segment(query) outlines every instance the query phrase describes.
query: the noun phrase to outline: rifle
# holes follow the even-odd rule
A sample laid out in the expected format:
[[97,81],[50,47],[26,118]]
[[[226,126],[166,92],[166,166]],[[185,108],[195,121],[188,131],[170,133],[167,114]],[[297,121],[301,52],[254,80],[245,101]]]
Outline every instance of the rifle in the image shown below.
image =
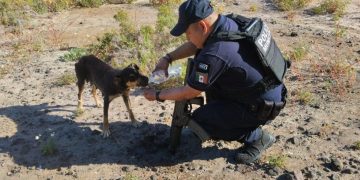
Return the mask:
[[[170,139],[169,150],[173,155],[176,151],[176,150],[180,143],[181,134],[182,130],[183,127],[187,126],[203,141],[209,140],[210,138],[206,131],[197,123],[191,118],[192,105],[194,104],[202,106],[204,105],[204,98],[203,96],[199,96],[188,100],[176,101],[175,102],[174,111],[173,111],[171,127],[170,132]],[[192,58],[189,58],[187,62],[186,74],[185,76],[184,85],[186,85],[186,81],[193,66]]]

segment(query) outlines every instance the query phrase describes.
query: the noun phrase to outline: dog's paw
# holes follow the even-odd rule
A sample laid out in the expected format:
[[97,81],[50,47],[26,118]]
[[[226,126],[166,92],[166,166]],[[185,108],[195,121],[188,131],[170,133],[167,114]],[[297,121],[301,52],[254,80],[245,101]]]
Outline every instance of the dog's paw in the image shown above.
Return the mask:
[[81,107],[79,108],[77,108],[74,112],[75,117],[79,117],[80,116],[84,113],[84,109]]
[[103,104],[102,103],[98,103],[95,105],[99,108],[102,108],[103,106]]
[[142,123],[136,120],[133,120],[132,122],[132,126],[136,128],[140,127],[142,124]]
[[110,130],[108,129],[104,129],[106,130],[103,130],[102,134],[103,138],[108,138],[110,135]]

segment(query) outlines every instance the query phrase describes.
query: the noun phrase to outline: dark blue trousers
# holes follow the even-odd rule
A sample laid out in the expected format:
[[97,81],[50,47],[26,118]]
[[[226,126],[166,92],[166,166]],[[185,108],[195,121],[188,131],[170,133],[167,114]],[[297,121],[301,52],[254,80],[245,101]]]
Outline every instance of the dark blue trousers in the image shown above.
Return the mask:
[[212,139],[231,141],[236,140],[242,141],[252,133],[256,129],[261,125],[262,125],[266,122],[261,121],[256,118],[254,113],[250,112],[246,106],[242,104],[234,102],[228,101],[214,100],[195,110],[192,115],[194,120],[201,126],[205,129]]

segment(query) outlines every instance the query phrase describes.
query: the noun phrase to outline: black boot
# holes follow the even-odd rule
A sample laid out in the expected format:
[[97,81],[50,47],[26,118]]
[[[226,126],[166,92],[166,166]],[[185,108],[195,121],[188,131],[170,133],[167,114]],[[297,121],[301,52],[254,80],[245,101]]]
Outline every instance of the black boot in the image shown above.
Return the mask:
[[245,144],[236,155],[235,160],[240,163],[251,163],[259,159],[262,153],[268,148],[275,142],[275,137],[272,136],[272,135],[265,131],[261,130],[261,137],[257,140],[251,143],[245,142]]

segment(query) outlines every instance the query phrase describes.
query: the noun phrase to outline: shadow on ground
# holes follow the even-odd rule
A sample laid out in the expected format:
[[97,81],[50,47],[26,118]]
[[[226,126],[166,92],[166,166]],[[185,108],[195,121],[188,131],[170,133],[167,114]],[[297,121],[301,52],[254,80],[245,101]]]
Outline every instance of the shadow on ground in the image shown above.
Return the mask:
[[[0,137],[0,153],[8,153],[17,165],[32,166],[50,169],[75,165],[82,165],[112,163],[131,165],[135,165],[141,167],[164,166],[168,166],[197,159],[209,160],[221,157],[232,157],[234,150],[224,149],[218,149],[215,147],[202,148],[199,140],[189,131],[183,130],[181,146],[175,155],[170,154],[167,149],[170,126],[162,124],[153,124],[143,123],[141,127],[135,128],[128,122],[119,122],[111,123],[112,133],[111,137],[107,139],[102,138],[100,131],[89,128],[90,125],[101,125],[101,121],[97,124],[77,123],[69,118],[56,115],[52,115],[60,111],[68,111],[70,105],[60,106],[50,106],[47,104],[41,104],[29,106],[15,106],[0,108],[0,116],[6,117],[16,123],[17,127],[17,133],[10,137]],[[44,150],[48,151],[52,149],[56,149],[56,151],[50,155],[43,155]],[[50,140],[55,144],[49,145]]]

